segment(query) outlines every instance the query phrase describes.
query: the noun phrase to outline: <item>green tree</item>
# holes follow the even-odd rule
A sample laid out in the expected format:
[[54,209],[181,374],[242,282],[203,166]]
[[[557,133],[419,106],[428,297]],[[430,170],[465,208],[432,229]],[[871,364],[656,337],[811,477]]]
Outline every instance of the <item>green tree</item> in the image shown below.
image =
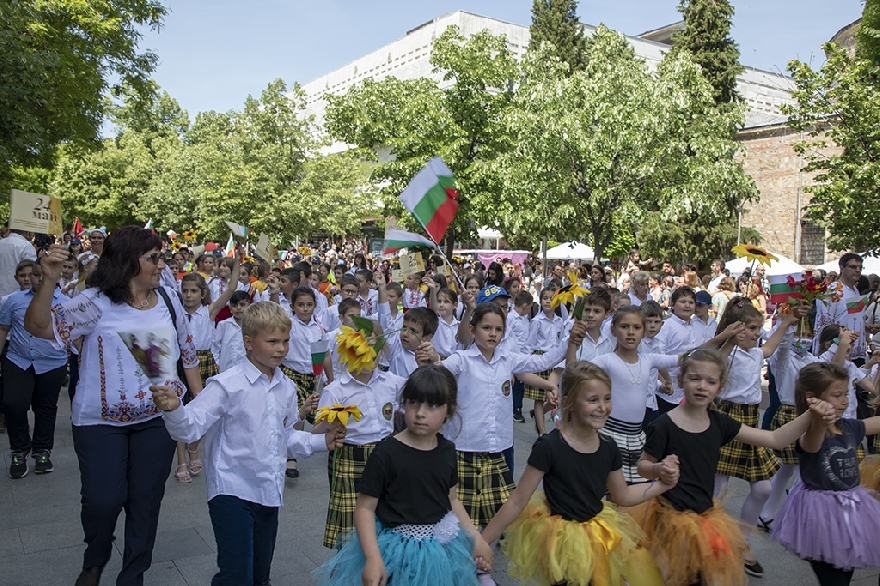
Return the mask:
[[585,67],[588,39],[577,15],[577,8],[578,2],[574,0],[534,0],[532,10],[532,23],[530,29],[530,38],[528,50],[532,51],[537,50],[544,41],[554,46],[554,54],[569,66],[568,73],[581,70]]
[[833,250],[871,250],[880,247],[880,208],[877,204],[880,193],[880,88],[876,83],[876,67],[871,61],[850,56],[847,50],[833,43],[823,45],[827,58],[825,64],[817,70],[802,62],[792,61],[788,68],[797,86],[793,94],[798,105],[783,109],[789,116],[789,124],[793,129],[804,133],[805,139],[795,145],[795,150],[804,156],[807,164],[804,172],[815,173],[815,184],[805,189],[813,195],[805,213],[809,219],[826,229],[829,234],[827,245]]
[[[735,222],[720,222],[708,224],[704,222],[690,222],[686,221],[666,222],[658,212],[652,212],[647,214],[639,229],[638,239],[643,258],[652,258],[671,262],[675,264],[686,261],[698,265],[700,269],[706,269],[714,258],[729,258],[733,247],[737,244],[737,226]],[[753,228],[741,227],[741,242],[759,244],[762,238],[759,232]]]
[[684,16],[685,29],[673,36],[674,50],[681,49],[687,50],[691,54],[693,61],[701,66],[703,74],[712,86],[715,103],[722,107],[733,102],[741,102],[742,98],[737,91],[737,76],[745,70],[739,61],[740,55],[738,44],[731,38],[732,18],[735,10],[728,0],[680,0],[679,12]]
[[880,0],[866,0],[858,30],[856,34],[856,53],[859,58],[867,60],[871,62],[876,66],[880,66]]
[[512,83],[519,75],[505,38],[481,31],[466,41],[456,27],[450,27],[436,40],[431,57],[435,70],[442,73],[444,82],[455,82],[442,90],[435,80],[424,78],[403,81],[392,77],[379,81],[366,80],[342,96],[328,96],[326,127],[332,137],[346,143],[392,156],[385,156],[372,168],[371,181],[376,185],[382,185],[381,193],[385,216],[398,216],[401,225],[415,229],[415,222],[399,203],[397,197],[420,168],[433,156],[440,155],[454,173],[460,196],[459,212],[445,239],[449,251],[457,234],[467,239],[476,227],[487,224],[497,216],[495,204],[502,186],[488,168],[488,164],[506,144],[504,135],[499,134],[498,122],[513,96]]
[[145,28],[158,29],[167,10],[156,0],[6,0],[0,12],[0,69],[3,73],[3,82],[0,86],[0,174],[9,172],[11,166],[17,164],[51,167],[55,146],[60,142],[88,143],[95,140],[107,109],[104,99],[112,81],[117,87],[128,86],[144,97],[153,89],[149,82],[149,75],[157,63],[157,57],[149,51],[138,52],[138,44]]
[[528,53],[524,63],[525,76],[513,104],[503,120],[504,134],[511,137],[511,149],[499,157],[495,169],[504,184],[503,197],[496,205],[501,231],[517,233],[525,230],[555,239],[589,241],[600,258],[614,241],[620,225],[638,226],[648,212],[658,212],[665,222],[675,222],[684,217],[714,218],[725,213],[727,198],[750,199],[756,195],[755,185],[733,157],[740,147],[728,136],[728,130],[742,114],[741,108],[725,113],[715,108],[710,86],[685,51],[666,57],[653,76],[623,36],[600,25],[592,40],[585,70],[564,77],[565,66],[544,49]]

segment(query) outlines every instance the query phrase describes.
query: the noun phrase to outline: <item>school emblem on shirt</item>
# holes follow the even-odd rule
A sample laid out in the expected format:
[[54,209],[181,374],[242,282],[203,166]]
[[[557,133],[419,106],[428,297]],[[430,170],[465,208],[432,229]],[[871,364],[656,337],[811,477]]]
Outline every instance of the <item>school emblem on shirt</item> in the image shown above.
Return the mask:
[[382,414],[386,421],[390,421],[393,415],[393,406],[391,402],[388,402],[383,405],[382,410]]
[[502,385],[501,389],[502,393],[505,397],[510,395],[510,393],[511,385],[510,380],[506,380]]

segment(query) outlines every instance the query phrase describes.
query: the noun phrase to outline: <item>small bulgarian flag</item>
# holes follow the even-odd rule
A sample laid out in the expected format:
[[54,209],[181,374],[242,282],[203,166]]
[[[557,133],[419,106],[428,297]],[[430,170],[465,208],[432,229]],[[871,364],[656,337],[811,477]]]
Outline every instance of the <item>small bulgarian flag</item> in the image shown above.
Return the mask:
[[78,217],[76,217],[73,226],[73,236],[78,238],[80,234],[84,231],[84,228],[80,221]]
[[235,253],[235,246],[233,236],[234,235],[230,234],[225,250],[225,256],[230,258],[234,257]]
[[803,297],[800,292],[796,291],[789,279],[792,279],[795,284],[803,279],[802,273],[793,273],[782,275],[770,275],[768,279],[770,286],[770,301],[777,304],[782,303],[786,303],[789,298],[794,298],[799,299]]
[[311,359],[313,375],[320,376],[324,373],[324,363],[329,347],[330,341],[329,339],[325,340],[322,339],[311,343]]
[[388,255],[397,252],[403,248],[422,247],[434,248],[435,244],[423,236],[397,229],[390,228],[386,230],[382,255]]
[[411,212],[423,227],[434,242],[439,242],[444,236],[449,225],[455,217],[458,207],[458,192],[455,187],[454,177],[452,172],[440,157],[434,157],[417,174],[399,197],[404,207]]
[[229,221],[225,221],[225,222],[234,235],[245,238],[247,238],[249,234],[249,229],[246,227]]
[[859,313],[863,311],[867,305],[870,296],[867,295],[856,301],[846,303],[847,313],[850,314],[855,314]]
[[153,230],[154,226],[153,225],[153,221],[151,217],[145,225],[144,228],[145,229]]
[[172,229],[166,232],[166,235],[172,240],[173,240],[177,237],[177,233]]

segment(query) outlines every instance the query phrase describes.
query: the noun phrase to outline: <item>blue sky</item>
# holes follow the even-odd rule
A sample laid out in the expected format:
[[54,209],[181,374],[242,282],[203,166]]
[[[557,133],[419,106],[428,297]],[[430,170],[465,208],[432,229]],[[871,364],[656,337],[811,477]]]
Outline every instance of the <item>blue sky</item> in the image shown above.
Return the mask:
[[[409,30],[444,13],[464,10],[523,25],[531,24],[531,0],[319,0],[165,0],[170,11],[160,32],[147,31],[141,45],[155,51],[161,59],[155,77],[159,84],[194,117],[198,111],[240,109],[248,94],[257,96],[275,78],[305,83],[405,35]],[[814,65],[822,62],[821,44],[862,14],[862,0],[791,0],[735,1],[733,38],[739,43],[743,64],[783,73],[789,59],[809,60],[812,54]],[[635,35],[679,20],[678,0],[580,0],[578,13],[582,22],[594,25],[603,23],[626,34]]]

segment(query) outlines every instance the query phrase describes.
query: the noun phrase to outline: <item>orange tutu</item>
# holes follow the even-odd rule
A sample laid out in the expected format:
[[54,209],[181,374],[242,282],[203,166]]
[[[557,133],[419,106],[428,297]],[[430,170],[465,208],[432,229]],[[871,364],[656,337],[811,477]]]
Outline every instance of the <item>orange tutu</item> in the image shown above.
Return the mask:
[[863,460],[859,467],[860,479],[861,485],[870,491],[875,491],[872,495],[876,497],[876,493],[880,491],[880,455],[870,455]]
[[741,523],[728,515],[717,501],[712,508],[701,514],[690,511],[678,511],[660,497],[626,511],[640,524],[646,535],[643,543],[651,553],[664,574],[667,586],[683,586],[692,584],[699,579],[708,586],[742,586],[748,583],[743,569],[744,553],[749,549],[741,529]]

